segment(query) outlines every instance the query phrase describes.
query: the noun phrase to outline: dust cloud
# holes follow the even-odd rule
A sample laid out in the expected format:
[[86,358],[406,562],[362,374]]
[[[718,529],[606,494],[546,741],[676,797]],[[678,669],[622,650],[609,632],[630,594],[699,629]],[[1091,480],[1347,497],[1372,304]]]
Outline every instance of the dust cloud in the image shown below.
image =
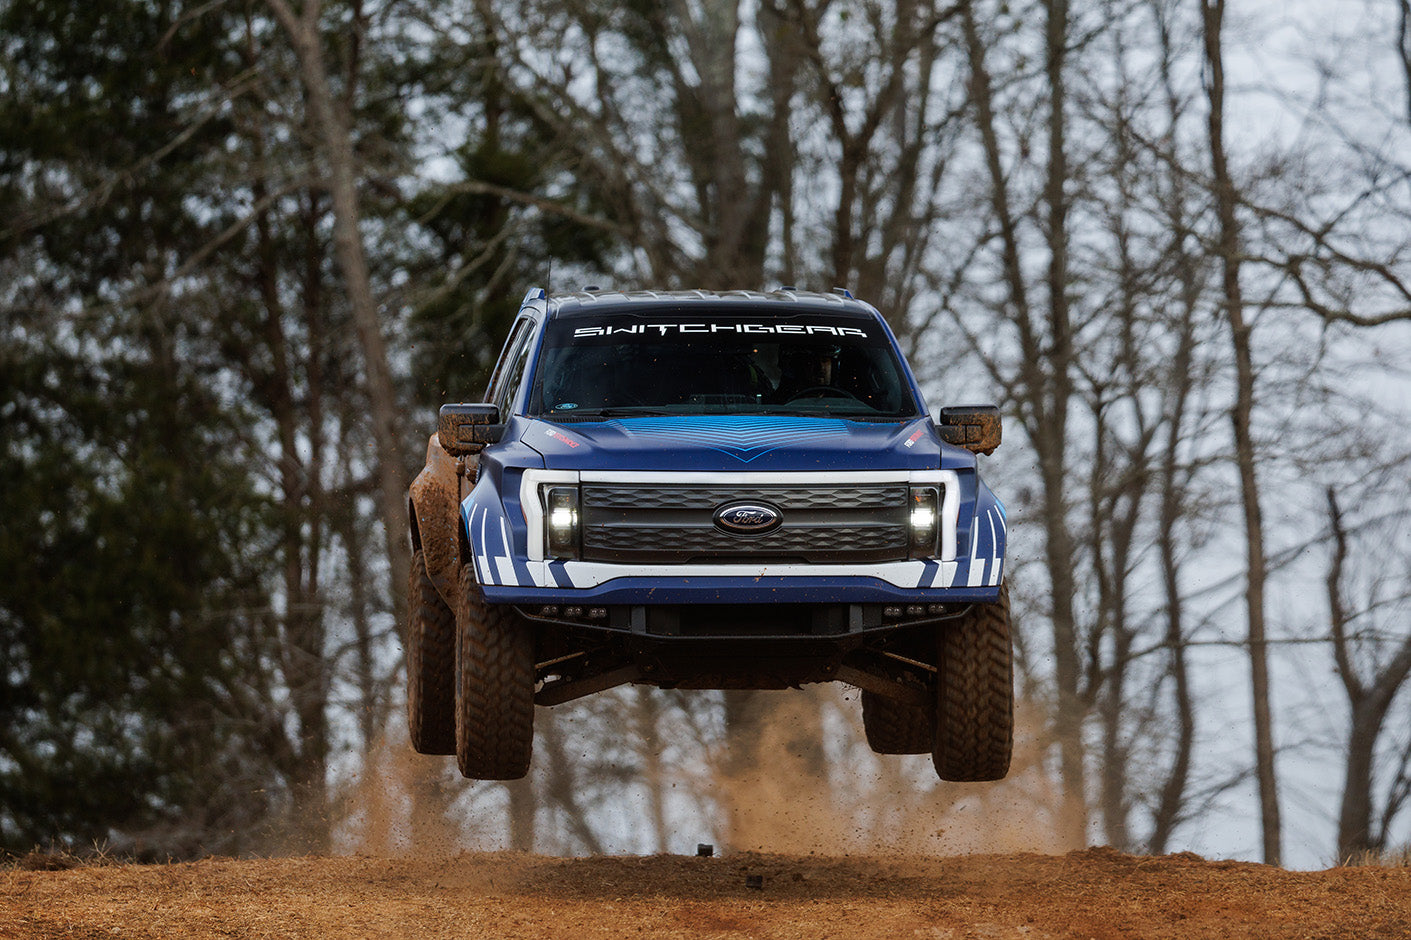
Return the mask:
[[[1015,757],[1009,779],[994,784],[953,784],[937,781],[928,755],[878,756],[865,745],[858,691],[835,684],[768,694],[751,754],[720,762],[707,777],[704,804],[715,806],[719,819],[702,821],[717,834],[719,852],[751,851],[823,856],[896,855],[939,857],[985,853],[1061,853],[1082,847],[1064,842],[1060,798],[1041,769],[1041,720],[1022,709],[1017,722]],[[335,853],[389,857],[439,857],[506,847],[508,822],[504,785],[463,781],[455,772],[454,759],[413,753],[402,722],[393,719],[367,755],[361,771],[345,780],[338,796],[340,820],[334,839]],[[547,787],[537,778],[533,788],[541,798]],[[536,759],[536,777],[545,772]]]
[[[744,770],[721,776],[721,801],[727,808],[730,849],[818,855],[889,854],[944,856],[984,853],[1059,853],[1082,847],[1064,843],[1060,800],[1041,768],[1040,725],[1033,713],[1021,713],[1017,723],[1015,756],[1009,778],[999,783],[951,784],[936,779],[929,755],[878,756],[865,745],[858,691],[842,686],[824,686],[809,691],[785,693],[767,712],[756,753]],[[824,759],[797,745],[820,713],[823,718]]]
[[455,775],[454,758],[417,754],[412,748],[403,722],[393,717],[365,756],[362,769],[345,780],[341,795],[343,821],[334,838],[339,852],[387,857],[416,855],[433,857],[457,854],[481,842],[456,805],[470,785]]

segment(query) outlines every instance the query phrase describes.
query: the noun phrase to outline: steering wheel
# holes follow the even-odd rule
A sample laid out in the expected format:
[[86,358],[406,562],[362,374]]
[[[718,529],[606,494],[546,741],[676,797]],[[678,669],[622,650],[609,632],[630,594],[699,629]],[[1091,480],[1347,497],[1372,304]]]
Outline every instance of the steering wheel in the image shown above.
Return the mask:
[[849,399],[855,401],[862,401],[854,394],[838,386],[821,385],[805,388],[791,395],[790,402],[805,398],[832,398]]

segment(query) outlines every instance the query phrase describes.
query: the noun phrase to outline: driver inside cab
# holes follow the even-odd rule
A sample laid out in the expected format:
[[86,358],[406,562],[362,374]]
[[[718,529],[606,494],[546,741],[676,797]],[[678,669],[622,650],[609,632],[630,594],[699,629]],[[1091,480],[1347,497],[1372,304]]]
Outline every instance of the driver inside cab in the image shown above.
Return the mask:
[[783,346],[780,351],[780,380],[776,396],[777,402],[786,403],[799,397],[831,397],[840,393],[831,390],[837,388],[839,347],[830,345],[791,345]]

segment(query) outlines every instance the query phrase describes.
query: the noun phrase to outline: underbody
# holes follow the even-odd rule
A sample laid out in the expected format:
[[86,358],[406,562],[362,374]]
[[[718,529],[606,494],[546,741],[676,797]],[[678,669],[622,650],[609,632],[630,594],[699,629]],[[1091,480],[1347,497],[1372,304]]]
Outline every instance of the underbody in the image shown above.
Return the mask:
[[518,609],[534,627],[536,639],[536,705],[554,705],[628,682],[683,689],[787,689],[810,683],[838,680],[901,702],[922,704],[929,683],[934,683],[936,634],[945,622],[964,615],[969,603],[901,606],[880,605],[684,605],[587,607],[550,605]]

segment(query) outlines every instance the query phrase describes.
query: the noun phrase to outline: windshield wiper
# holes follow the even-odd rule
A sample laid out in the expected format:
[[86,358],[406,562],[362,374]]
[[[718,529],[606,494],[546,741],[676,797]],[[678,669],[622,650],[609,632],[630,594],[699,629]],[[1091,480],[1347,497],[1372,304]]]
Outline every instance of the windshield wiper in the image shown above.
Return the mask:
[[555,411],[547,413],[543,416],[554,420],[577,420],[599,418],[672,416],[674,412],[658,408],[643,406],[617,406],[592,409],[581,409],[569,411]]

